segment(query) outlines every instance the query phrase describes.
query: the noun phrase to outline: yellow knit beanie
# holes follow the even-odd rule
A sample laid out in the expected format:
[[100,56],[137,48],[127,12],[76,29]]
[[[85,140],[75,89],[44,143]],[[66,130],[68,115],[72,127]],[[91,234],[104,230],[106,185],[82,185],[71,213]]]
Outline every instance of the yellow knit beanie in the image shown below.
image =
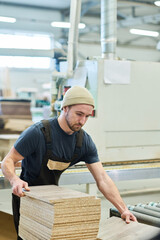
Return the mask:
[[94,108],[94,100],[91,94],[86,88],[78,86],[74,86],[72,87],[68,90],[67,91],[64,96],[63,103],[62,101],[61,109],[63,109],[63,107],[72,105],[81,104],[85,104],[92,105]]

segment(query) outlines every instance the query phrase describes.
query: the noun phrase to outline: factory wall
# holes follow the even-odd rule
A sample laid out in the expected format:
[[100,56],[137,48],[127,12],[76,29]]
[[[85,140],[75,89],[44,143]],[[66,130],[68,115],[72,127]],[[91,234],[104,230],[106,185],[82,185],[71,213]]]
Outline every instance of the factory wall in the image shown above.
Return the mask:
[[46,83],[50,83],[52,78],[52,71],[50,70],[39,70],[33,69],[35,70],[21,69],[9,69],[5,68],[0,70],[0,89],[6,89],[6,84],[4,83],[8,82],[11,90],[11,97],[16,97],[18,90],[20,90],[20,88],[32,88],[36,90],[37,90],[36,93],[37,98],[40,98],[42,93],[42,98],[45,91],[44,87],[43,89],[43,84]]

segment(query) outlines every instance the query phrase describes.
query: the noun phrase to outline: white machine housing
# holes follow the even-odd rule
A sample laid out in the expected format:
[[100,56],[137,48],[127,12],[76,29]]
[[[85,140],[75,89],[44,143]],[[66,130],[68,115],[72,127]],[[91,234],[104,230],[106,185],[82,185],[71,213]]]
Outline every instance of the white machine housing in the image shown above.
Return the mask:
[[[95,99],[96,105],[95,117],[91,117],[86,124],[84,128],[91,136],[97,146],[99,157],[102,162],[112,162],[136,160],[141,160],[160,159],[160,76],[160,63],[154,62],[144,62],[124,61],[114,60],[96,59],[83,61],[78,64],[85,69],[87,76],[85,85],[93,95]],[[68,85],[82,85],[82,79],[77,79],[77,76],[76,79],[68,80]]]

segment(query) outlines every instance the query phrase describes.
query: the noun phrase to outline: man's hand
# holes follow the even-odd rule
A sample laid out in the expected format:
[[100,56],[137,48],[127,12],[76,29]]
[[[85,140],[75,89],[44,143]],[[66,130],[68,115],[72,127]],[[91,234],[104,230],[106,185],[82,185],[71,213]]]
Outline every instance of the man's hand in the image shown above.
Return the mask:
[[127,224],[131,222],[129,221],[137,221],[136,217],[127,209],[121,214],[121,218],[125,220]]
[[23,189],[27,191],[30,191],[29,187],[27,182],[21,180],[15,173],[15,167],[16,163],[20,161],[24,158],[13,146],[7,155],[6,155],[1,164],[2,171],[4,175],[9,181],[12,187],[12,193],[20,197],[24,196],[24,192],[21,190]]
[[18,195],[16,196],[23,197],[25,195],[23,191],[23,189],[27,191],[30,191],[30,188],[28,187],[28,183],[22,180],[18,177],[15,177],[17,178],[13,180],[12,183],[12,190],[13,194]]

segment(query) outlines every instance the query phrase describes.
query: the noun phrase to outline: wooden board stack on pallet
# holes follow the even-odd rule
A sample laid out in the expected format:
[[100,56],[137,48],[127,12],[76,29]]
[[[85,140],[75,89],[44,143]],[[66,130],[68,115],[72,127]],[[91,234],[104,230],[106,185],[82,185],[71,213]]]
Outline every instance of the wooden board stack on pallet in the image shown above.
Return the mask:
[[11,134],[18,133],[16,134],[20,133],[33,124],[32,120],[32,116],[30,108],[31,108],[31,100],[23,99],[6,99],[2,98],[1,100],[0,98],[0,133],[2,134],[4,134],[13,133]]
[[73,240],[80,239],[95,240],[97,236],[99,229],[99,225],[101,209],[100,199],[90,195],[72,190],[52,185],[48,186],[41,186],[31,187],[31,191],[26,193],[25,197],[21,198],[20,217],[19,234],[23,240],[36,240],[41,239],[46,240],[52,239],[67,240]]
[[22,99],[0,99],[0,113],[1,117],[7,119],[7,118],[20,119],[27,119],[31,120],[32,118],[30,108],[31,102],[30,100]]

